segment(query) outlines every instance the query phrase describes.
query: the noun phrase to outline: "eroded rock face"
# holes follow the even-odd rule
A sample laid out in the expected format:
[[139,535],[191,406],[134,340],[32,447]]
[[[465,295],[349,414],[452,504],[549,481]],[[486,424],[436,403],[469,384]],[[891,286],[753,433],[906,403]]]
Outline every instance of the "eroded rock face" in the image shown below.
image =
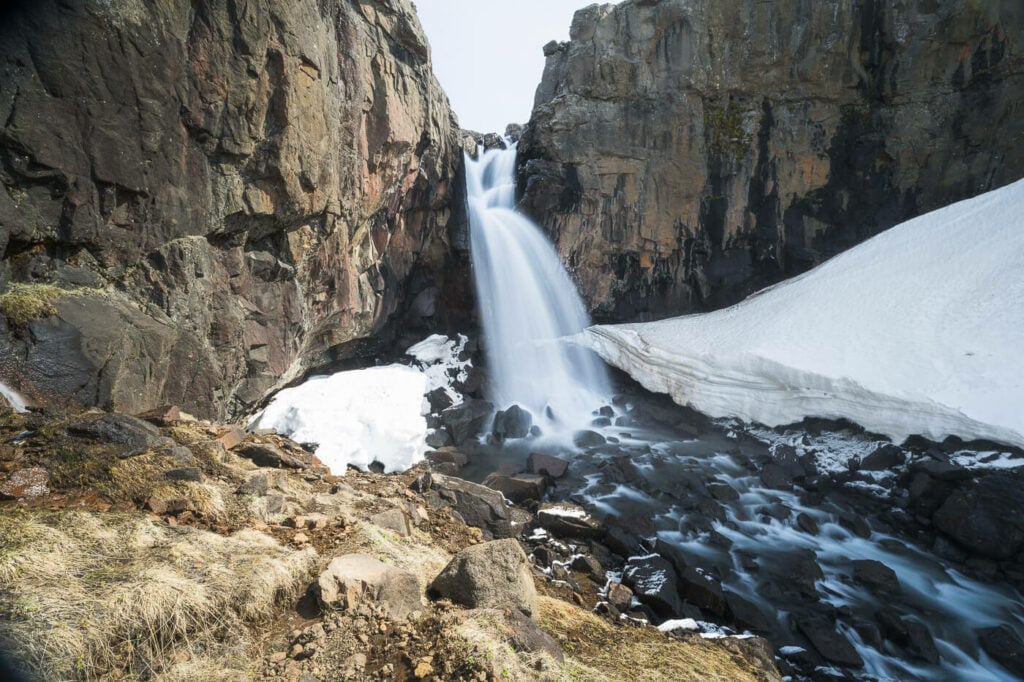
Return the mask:
[[548,229],[599,322],[662,316],[729,305],[763,286],[800,272],[904,219],[1010,182],[1024,175],[1024,110],[1018,105],[1024,88],[1024,11],[1016,0],[985,2],[918,0],[907,2],[714,2],[707,0],[630,0],[617,5],[593,5],[576,13],[569,42],[546,46],[547,63],[531,120],[518,149],[522,207]]
[[228,0],[107,3],[47,0],[15,4],[0,20],[0,286],[14,282],[52,283],[75,293],[52,301],[54,312],[20,324],[0,318],[0,376],[37,401],[80,403],[135,413],[168,403],[185,404],[205,418],[235,415],[303,372],[372,351],[399,319],[405,328],[443,326],[452,310],[470,310],[464,266],[466,243],[457,170],[460,160],[457,123],[431,70],[429,49],[409,0],[318,0],[234,2]]

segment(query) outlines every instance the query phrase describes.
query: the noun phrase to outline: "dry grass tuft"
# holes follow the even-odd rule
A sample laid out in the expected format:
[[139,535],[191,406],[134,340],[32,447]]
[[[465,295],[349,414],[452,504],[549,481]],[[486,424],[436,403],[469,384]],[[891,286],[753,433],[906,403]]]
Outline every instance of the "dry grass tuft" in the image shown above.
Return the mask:
[[[158,526],[140,515],[65,512],[59,513],[13,513],[0,516],[0,614],[0,637],[11,655],[43,679],[91,679],[118,669],[138,678],[163,672],[179,680],[214,665],[230,678],[233,657],[241,674],[249,664],[243,622],[269,618],[276,603],[295,595],[309,577],[316,556],[312,550],[290,551],[266,535],[248,530],[226,537],[187,527]],[[177,662],[170,670],[161,670],[169,662]]]
[[710,681],[733,682],[775,679],[739,656],[735,656],[716,643],[697,639],[683,641],[669,638],[655,629],[625,626],[616,627],[590,613],[558,599],[539,597],[538,625],[558,640],[567,656],[560,679],[596,681],[614,680],[653,681]]
[[13,326],[21,328],[27,327],[32,322],[56,314],[55,301],[63,296],[79,295],[84,291],[80,289],[65,289],[49,284],[23,283],[15,283],[10,285],[9,290],[0,295],[0,314],[4,315]]

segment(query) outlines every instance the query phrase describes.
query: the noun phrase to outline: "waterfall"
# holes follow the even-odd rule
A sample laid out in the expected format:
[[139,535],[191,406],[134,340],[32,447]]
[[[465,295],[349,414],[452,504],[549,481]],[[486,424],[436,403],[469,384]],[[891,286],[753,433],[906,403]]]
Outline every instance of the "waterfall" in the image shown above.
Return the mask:
[[465,157],[471,227],[471,252],[489,369],[491,398],[500,410],[517,403],[528,410],[550,430],[585,426],[592,418],[592,411],[608,402],[611,392],[605,365],[594,353],[564,339],[583,331],[590,323],[584,304],[551,243],[536,225],[515,210],[515,145],[508,149],[481,151],[477,159]]
[[2,382],[0,382],[0,394],[15,412],[23,413],[27,411],[27,403],[23,397],[16,391]]

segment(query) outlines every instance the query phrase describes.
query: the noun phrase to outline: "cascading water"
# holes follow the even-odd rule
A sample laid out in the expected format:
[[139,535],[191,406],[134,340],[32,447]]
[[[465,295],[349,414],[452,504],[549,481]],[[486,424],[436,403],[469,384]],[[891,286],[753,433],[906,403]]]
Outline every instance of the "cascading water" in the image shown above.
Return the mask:
[[492,399],[502,409],[518,403],[550,428],[582,426],[590,422],[592,410],[606,403],[612,391],[603,362],[592,352],[564,340],[584,330],[590,322],[577,290],[549,241],[536,225],[514,210],[515,192],[514,174],[516,150],[513,144],[506,150],[482,151],[477,159],[465,157],[471,227],[471,250],[491,381]]

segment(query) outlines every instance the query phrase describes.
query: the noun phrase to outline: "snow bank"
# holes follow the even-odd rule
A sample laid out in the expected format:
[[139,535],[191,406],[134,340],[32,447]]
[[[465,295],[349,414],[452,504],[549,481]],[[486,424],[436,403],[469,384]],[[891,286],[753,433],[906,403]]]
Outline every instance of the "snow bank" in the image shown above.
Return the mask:
[[1024,446],[1024,233],[1019,220],[1024,211],[1024,180],[905,222],[832,259],[808,273],[758,293],[726,310],[645,324],[591,327],[579,339],[610,363],[626,371],[650,390],[669,393],[675,400],[715,417],[734,417],[773,426],[796,422],[807,416],[846,418],[898,442],[915,433],[938,441],[950,435]]
[[299,442],[320,444],[315,455],[337,475],[344,475],[348,465],[365,468],[375,461],[383,464],[386,473],[404,471],[422,459],[426,449],[426,421],[421,413],[427,381],[423,372],[401,365],[390,365],[311,378],[299,386],[279,391],[269,406],[251,422],[251,428],[270,428]]

